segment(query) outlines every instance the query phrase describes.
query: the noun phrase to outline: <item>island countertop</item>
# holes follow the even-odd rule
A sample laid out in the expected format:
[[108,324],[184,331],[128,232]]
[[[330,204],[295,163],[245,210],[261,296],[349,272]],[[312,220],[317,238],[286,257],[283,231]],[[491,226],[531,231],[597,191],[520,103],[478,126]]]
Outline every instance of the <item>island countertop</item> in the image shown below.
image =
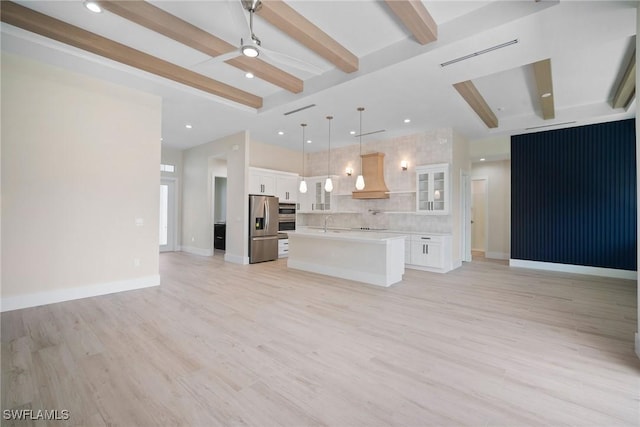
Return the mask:
[[288,235],[300,235],[314,238],[335,240],[350,241],[355,241],[373,243],[386,244],[386,241],[396,239],[403,239],[409,236],[394,232],[376,231],[366,231],[346,229],[336,229],[332,228],[325,230],[322,228],[299,228],[294,231],[288,231]]

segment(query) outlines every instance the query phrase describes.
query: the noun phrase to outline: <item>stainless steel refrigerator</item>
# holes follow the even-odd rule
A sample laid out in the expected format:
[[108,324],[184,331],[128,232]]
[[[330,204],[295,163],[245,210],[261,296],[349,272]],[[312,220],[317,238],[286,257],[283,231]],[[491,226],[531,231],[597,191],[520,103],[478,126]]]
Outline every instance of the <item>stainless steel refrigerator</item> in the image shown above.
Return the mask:
[[249,245],[250,263],[254,263],[278,259],[278,214],[279,198],[272,196],[249,195]]

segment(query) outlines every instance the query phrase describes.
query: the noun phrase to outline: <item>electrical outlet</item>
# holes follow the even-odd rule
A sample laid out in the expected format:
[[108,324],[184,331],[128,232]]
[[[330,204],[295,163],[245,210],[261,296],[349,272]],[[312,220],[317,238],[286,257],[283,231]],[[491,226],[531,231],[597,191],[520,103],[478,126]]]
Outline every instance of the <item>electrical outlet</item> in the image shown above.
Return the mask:
[[135,221],[135,225],[138,226],[142,226],[144,225],[144,221],[143,218],[136,218]]
[[134,266],[135,267],[139,267],[141,262],[139,258],[134,258],[133,262]]

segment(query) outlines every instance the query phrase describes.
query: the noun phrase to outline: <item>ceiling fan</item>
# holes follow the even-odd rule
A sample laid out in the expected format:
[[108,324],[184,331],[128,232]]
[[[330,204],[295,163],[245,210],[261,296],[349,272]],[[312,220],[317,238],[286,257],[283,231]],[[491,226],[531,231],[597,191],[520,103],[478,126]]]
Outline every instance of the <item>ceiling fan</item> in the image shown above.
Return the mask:
[[[280,52],[277,52],[262,46],[262,42],[254,32],[253,28],[254,14],[260,10],[262,6],[262,0],[235,0],[226,2],[238,26],[242,28],[243,34],[248,29],[247,38],[241,36],[239,49],[234,51],[211,58],[202,63],[215,63],[222,62],[237,57],[238,53],[251,58],[264,57],[269,62],[280,64],[283,66],[293,68],[313,74],[321,74],[323,71],[320,67]],[[241,5],[242,9],[236,7],[233,3]]]

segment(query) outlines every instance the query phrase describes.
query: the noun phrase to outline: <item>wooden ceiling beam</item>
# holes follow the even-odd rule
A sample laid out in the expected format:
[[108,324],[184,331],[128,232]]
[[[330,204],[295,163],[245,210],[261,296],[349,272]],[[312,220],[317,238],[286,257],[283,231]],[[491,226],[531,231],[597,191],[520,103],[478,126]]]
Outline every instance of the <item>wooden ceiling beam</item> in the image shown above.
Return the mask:
[[542,116],[544,120],[547,120],[555,118],[555,112],[551,65],[550,59],[546,59],[533,63],[534,72],[537,89],[537,94],[542,112]]
[[454,87],[481,119],[489,128],[498,128],[498,120],[494,113],[484,99],[475,86],[471,81],[464,81],[453,85]]
[[421,0],[385,0],[389,8],[411,32],[419,43],[423,45],[437,40],[437,24],[424,5]]
[[257,14],[271,24],[333,64],[346,73],[350,73],[358,70],[359,66],[359,61],[357,56],[356,56],[307,19],[281,0],[262,0],[262,6]]
[[212,94],[254,108],[261,108],[263,102],[262,98],[150,55],[77,27],[9,1],[1,1],[0,6],[0,18],[3,22],[98,55]]
[[612,104],[612,108],[628,108],[635,96],[636,80],[635,76],[636,70],[636,54],[634,49],[633,54],[625,69],[622,79],[616,89]]
[[238,57],[225,61],[228,64],[244,71],[249,71],[259,78],[294,93],[300,93],[303,89],[303,81],[296,77],[262,60],[245,57],[240,54],[239,48],[179,18],[145,1],[138,0],[132,1],[111,1],[103,0],[98,2],[104,9],[121,17],[165,36],[212,57],[238,50]]

